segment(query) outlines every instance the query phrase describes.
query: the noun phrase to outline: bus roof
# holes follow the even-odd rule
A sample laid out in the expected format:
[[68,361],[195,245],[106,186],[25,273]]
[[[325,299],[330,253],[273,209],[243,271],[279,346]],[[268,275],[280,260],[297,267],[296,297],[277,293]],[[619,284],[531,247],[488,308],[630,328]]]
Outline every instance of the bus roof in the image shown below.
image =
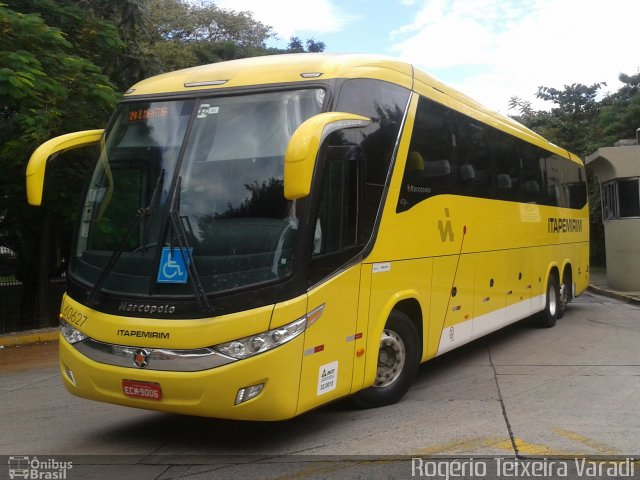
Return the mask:
[[190,92],[257,85],[298,82],[302,83],[322,79],[347,78],[372,78],[395,83],[446,104],[470,116],[576,161],[581,163],[578,157],[551,143],[518,122],[489,109],[467,96],[405,62],[379,55],[358,54],[298,53],[247,58],[199,66],[158,75],[139,82],[126,92],[125,97]]

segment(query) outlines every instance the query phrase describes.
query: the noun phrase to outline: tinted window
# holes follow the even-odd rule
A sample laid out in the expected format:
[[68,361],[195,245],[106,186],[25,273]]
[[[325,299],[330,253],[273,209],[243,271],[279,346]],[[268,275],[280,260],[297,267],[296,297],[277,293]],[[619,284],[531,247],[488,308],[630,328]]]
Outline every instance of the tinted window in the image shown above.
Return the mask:
[[542,173],[539,164],[539,155],[540,149],[529,144],[519,139],[516,148],[519,161],[522,166],[520,192],[520,201],[527,203],[543,203],[543,192],[542,188],[543,184],[542,177]]
[[361,233],[362,222],[359,216],[359,207],[362,203],[364,172],[364,157],[361,150],[354,146],[333,146],[326,146],[323,176],[319,185],[321,191],[314,229],[310,282],[312,284],[328,275],[358,253],[364,244]]
[[458,193],[453,159],[454,137],[454,121],[453,112],[441,105],[420,96],[405,169],[397,211],[404,211],[423,200],[437,194]]
[[587,198],[587,194],[585,178],[585,172],[579,167],[571,162],[567,162],[559,159],[563,166],[563,177],[564,197],[565,195],[563,206],[571,208],[581,208],[586,204]]
[[492,197],[494,181],[492,171],[492,161],[489,140],[489,128],[467,116],[458,115],[458,140],[459,148],[458,154],[460,190],[463,195],[486,197]]
[[568,160],[428,99],[420,97],[418,105],[397,208],[399,213],[432,196],[442,194],[457,194],[486,198],[580,209],[587,203],[586,181],[584,168]]
[[316,174],[321,180],[317,187],[317,211],[309,278],[309,283],[313,284],[337,269],[360,252],[371,238],[382,199],[410,91],[402,87],[377,80],[365,79],[353,79],[343,82],[334,110],[362,115],[372,120],[367,127],[341,130],[330,135],[319,157]]
[[496,189],[494,198],[512,201],[519,201],[519,193],[521,182],[522,159],[518,155],[516,151],[516,138],[499,131],[495,131],[493,147],[495,162],[494,176]]

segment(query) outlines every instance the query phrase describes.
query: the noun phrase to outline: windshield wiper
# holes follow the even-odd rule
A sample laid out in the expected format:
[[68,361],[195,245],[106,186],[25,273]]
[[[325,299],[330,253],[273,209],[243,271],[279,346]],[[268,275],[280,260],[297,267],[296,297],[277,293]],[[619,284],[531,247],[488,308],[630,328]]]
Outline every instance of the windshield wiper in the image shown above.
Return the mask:
[[178,176],[177,182],[174,189],[169,211],[169,218],[172,228],[171,247],[173,251],[173,236],[177,241],[179,250],[183,258],[183,262],[187,267],[188,271],[191,276],[191,284],[197,301],[200,308],[207,313],[212,313],[217,310],[221,310],[221,308],[210,304],[198,273],[187,237],[186,231],[179,214],[181,185],[182,177]]
[[[151,215],[153,208],[157,201],[159,196],[160,186],[162,185],[165,173],[163,168],[155,185],[149,204],[146,206],[138,209],[131,223],[123,236],[117,249],[113,252],[89,295],[88,302],[89,305],[95,305],[95,299],[97,295],[102,289],[109,273],[110,273],[123,252],[128,241],[132,234],[143,219]],[[143,241],[144,243],[147,233],[143,232]],[[144,248],[146,244],[142,243]]]

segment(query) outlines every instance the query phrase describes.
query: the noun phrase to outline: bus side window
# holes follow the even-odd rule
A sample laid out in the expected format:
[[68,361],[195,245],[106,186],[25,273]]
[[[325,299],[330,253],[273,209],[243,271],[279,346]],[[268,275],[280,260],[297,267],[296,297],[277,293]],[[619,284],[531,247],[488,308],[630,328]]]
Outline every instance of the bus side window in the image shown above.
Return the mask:
[[521,140],[517,140],[516,150],[522,166],[522,181],[520,191],[520,196],[522,202],[529,203],[541,203],[542,187],[542,173],[538,163],[537,148],[532,146]]
[[349,261],[363,247],[360,232],[362,225],[362,213],[360,209],[363,199],[364,168],[365,164],[363,150],[354,146],[327,146],[326,151],[315,225],[311,260],[309,268],[309,284],[313,285]]
[[521,159],[516,151],[516,138],[497,130],[494,133],[495,137],[494,146],[494,152],[496,187],[496,193],[495,198],[500,200],[515,201],[520,201],[519,194],[521,187],[521,170],[522,168]]
[[455,138],[452,126],[454,118],[449,108],[420,96],[418,104],[410,145],[404,172],[397,212],[401,212],[434,195],[459,193],[456,182],[456,174],[453,162],[453,153]]
[[560,166],[555,156],[543,150],[540,151],[544,157],[539,159],[541,171],[543,172],[544,194],[545,199],[543,204],[553,206],[562,206],[562,197],[561,190],[562,182]]
[[[579,209],[585,205],[587,200],[586,179],[584,172],[579,166],[569,162],[564,161],[563,182],[565,201],[565,207]],[[631,205],[638,202],[638,194],[632,194],[627,202],[624,202],[625,205]]]
[[490,129],[469,117],[459,114],[458,119],[459,145],[458,160],[460,173],[459,180],[462,194],[484,198],[491,198],[493,194],[493,183],[491,151],[489,147],[489,137]]

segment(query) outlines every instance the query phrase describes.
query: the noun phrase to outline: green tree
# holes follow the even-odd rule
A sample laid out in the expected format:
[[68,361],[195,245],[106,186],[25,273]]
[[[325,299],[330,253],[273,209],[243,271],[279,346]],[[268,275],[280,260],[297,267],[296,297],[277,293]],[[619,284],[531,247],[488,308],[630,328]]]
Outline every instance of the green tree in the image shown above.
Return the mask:
[[598,120],[598,126],[603,133],[602,146],[612,144],[617,140],[623,138],[635,138],[636,134],[636,129],[640,127],[640,72],[633,75],[621,74],[618,79],[624,84],[618,91],[610,95],[602,100],[602,106]]
[[539,87],[536,96],[540,99],[551,102],[556,106],[552,108],[549,116],[545,116],[546,122],[540,125],[543,136],[553,139],[559,144],[579,155],[584,156],[592,150],[594,143],[594,135],[599,132],[594,132],[594,124],[600,110],[600,106],[596,98],[602,86],[607,84],[601,82],[590,85],[577,84],[567,85],[561,90],[548,87]]
[[[295,36],[294,37],[290,37],[287,49],[284,53],[312,53],[323,52],[326,46],[324,42],[313,39],[314,38],[307,39],[304,43],[299,37]],[[306,44],[306,51],[305,48],[305,42]]]
[[74,48],[74,55],[88,60],[99,67],[122,92],[132,84],[151,74],[159,72],[157,62],[153,56],[144,54],[140,41],[146,29],[150,27],[145,0],[10,0],[10,6],[13,10],[26,14],[39,14],[46,23],[59,29],[66,39]]
[[271,28],[254,19],[250,12],[239,12],[220,8],[209,2],[189,2],[185,0],[148,0],[150,29],[147,27],[145,36],[141,41],[147,55],[156,57],[162,71],[169,71],[204,64],[253,56],[264,55],[271,52],[264,43],[274,35]]
[[324,42],[320,41],[316,41],[316,40],[312,38],[306,40],[307,52],[312,53],[322,52],[324,51],[326,46]]
[[305,52],[304,45],[302,41],[299,37],[291,37],[288,44],[288,51],[291,53],[303,53]]
[[[18,274],[24,285],[23,313],[28,306],[38,305],[41,319],[46,313],[46,289],[48,285],[48,224],[52,219],[53,212],[50,208],[34,209],[26,206],[24,173],[29,156],[36,146],[50,138],[63,133],[102,126],[118,99],[115,87],[94,63],[76,54],[84,48],[89,48],[88,44],[75,45],[57,28],[49,26],[40,14],[19,12],[0,4],[0,99],[0,163],[3,173],[0,177],[0,239],[3,244],[19,254]],[[113,28],[110,33],[114,35],[108,43],[102,35],[78,33],[78,38],[100,43],[96,48],[117,50],[121,45]],[[62,15],[70,10],[59,11],[54,2],[49,2],[50,6]],[[81,26],[90,29],[97,25],[89,23]],[[30,272],[38,272],[35,278]]]

